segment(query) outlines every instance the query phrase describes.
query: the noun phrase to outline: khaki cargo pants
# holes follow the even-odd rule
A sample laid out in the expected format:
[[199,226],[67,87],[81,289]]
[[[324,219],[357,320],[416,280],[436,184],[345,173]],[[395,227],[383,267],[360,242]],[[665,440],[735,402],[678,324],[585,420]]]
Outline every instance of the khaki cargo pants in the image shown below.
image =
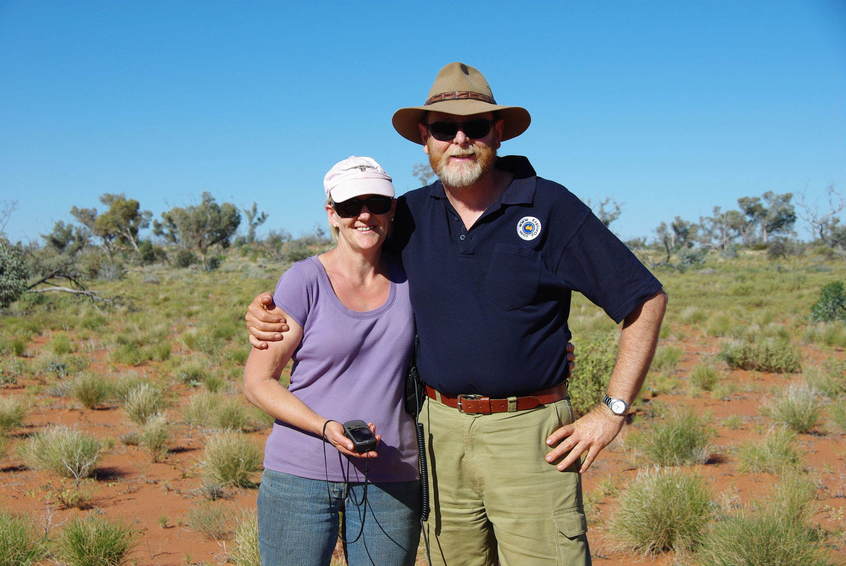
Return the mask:
[[548,449],[544,440],[555,429],[572,421],[572,410],[568,399],[531,410],[487,415],[465,414],[427,398],[420,415],[426,434],[431,511],[423,532],[430,542],[432,566],[585,566],[591,564],[582,497],[580,476],[577,471],[560,472],[543,459]]

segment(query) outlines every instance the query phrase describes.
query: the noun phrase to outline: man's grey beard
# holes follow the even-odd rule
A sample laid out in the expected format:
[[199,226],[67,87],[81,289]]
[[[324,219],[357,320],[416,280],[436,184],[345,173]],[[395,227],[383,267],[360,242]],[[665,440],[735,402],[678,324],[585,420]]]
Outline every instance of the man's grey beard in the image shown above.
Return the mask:
[[453,188],[461,188],[469,186],[475,183],[482,176],[483,170],[482,164],[476,161],[461,163],[449,163],[446,165],[439,165],[434,168],[436,173],[444,185]]

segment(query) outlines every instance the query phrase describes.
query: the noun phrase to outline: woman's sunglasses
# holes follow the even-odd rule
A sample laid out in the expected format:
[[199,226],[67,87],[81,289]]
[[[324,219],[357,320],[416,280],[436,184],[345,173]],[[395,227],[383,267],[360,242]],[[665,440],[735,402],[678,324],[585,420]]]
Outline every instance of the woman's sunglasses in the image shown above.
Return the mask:
[[332,203],[332,207],[341,218],[350,218],[358,216],[365,205],[371,214],[386,214],[391,208],[393,198],[386,196],[377,195],[362,199],[353,198],[345,201]]
[[483,138],[488,135],[493,124],[493,120],[483,119],[479,118],[463,122],[450,122],[444,121],[434,122],[427,125],[429,133],[437,140],[442,141],[452,141],[460,129],[469,139],[478,139]]

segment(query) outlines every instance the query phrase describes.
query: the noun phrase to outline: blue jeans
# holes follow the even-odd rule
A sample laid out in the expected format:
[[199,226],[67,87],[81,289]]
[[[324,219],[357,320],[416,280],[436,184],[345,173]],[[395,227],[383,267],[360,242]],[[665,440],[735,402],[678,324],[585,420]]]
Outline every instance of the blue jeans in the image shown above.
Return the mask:
[[258,496],[259,543],[262,566],[328,566],[339,533],[339,511],[343,511],[349,566],[413,566],[420,534],[420,490],[418,481],[367,484],[365,501],[365,484],[359,483],[329,482],[305,478],[265,469]]

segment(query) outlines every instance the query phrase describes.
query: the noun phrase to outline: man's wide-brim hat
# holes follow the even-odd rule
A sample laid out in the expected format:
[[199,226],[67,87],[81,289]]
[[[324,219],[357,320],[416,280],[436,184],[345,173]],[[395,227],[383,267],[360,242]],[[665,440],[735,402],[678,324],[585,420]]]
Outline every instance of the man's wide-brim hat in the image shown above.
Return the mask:
[[497,105],[489,84],[482,74],[475,68],[459,62],[454,62],[443,67],[438,74],[423,106],[398,109],[393,116],[392,123],[399,134],[411,141],[422,145],[418,125],[423,119],[426,112],[441,112],[454,115],[464,116],[496,111],[498,118],[504,120],[502,141],[519,136],[529,127],[531,120],[529,112],[522,107]]

